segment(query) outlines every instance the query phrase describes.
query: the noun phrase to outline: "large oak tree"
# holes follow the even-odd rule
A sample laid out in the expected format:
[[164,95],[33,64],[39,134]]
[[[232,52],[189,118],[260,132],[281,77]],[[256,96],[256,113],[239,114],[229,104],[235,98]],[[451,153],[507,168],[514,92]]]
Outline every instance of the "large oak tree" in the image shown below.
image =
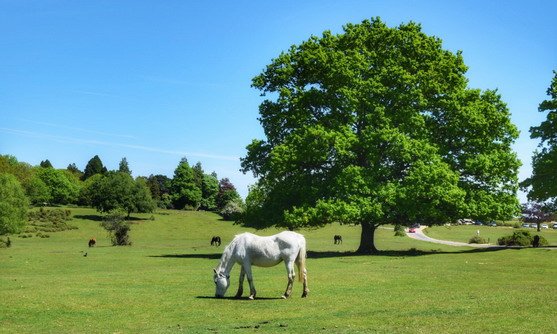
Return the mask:
[[383,224],[410,224],[414,223],[441,224],[465,217],[480,219],[501,219],[518,212],[517,187],[517,171],[520,163],[510,146],[518,136],[517,128],[511,123],[508,109],[496,91],[469,88],[461,52],[454,53],[443,49],[441,39],[425,35],[418,24],[410,23],[391,29],[378,18],[356,24],[347,24],[340,35],[325,31],[321,37],[314,36],[282,53],[268,65],[264,71],[253,79],[253,84],[266,98],[260,106],[260,119],[266,139],[252,141],[242,162],[243,172],[253,172],[258,181],[246,199],[245,225],[263,228],[271,225],[293,228],[322,225],[334,222],[360,224],[362,229],[359,253],[371,253],[377,251],[374,241],[375,228]]

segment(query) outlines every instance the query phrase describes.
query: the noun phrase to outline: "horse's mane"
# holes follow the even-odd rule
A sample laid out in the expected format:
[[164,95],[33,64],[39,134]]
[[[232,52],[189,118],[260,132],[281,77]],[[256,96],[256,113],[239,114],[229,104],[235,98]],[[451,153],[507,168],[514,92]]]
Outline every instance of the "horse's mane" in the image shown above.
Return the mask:
[[224,248],[223,253],[221,257],[219,266],[221,266],[225,263],[228,263],[233,255],[233,254],[238,253],[237,249],[240,243],[239,241],[243,238],[241,237],[245,235],[248,233],[243,233],[241,234],[235,235],[235,236],[231,242]]

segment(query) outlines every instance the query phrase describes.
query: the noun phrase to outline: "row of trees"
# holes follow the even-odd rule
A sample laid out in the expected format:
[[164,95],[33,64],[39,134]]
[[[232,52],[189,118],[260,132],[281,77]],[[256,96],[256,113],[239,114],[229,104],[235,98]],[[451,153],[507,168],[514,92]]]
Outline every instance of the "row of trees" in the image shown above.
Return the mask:
[[[49,160],[42,161],[39,166],[32,166],[28,163],[20,162],[14,156],[0,155],[0,171],[2,186],[0,197],[0,209],[5,213],[15,211],[9,216],[20,221],[20,213],[25,211],[29,204],[35,205],[58,204],[71,204],[95,207],[98,211],[106,213],[115,210],[123,210],[129,215],[134,212],[152,212],[156,207],[195,210],[221,211],[228,217],[229,208],[233,207],[237,211],[242,211],[243,203],[233,184],[226,177],[218,181],[216,173],[207,174],[203,171],[201,162],[190,168],[186,158],[182,159],[176,168],[173,179],[163,175],[142,176],[133,178],[126,158],[121,159],[118,170],[109,171],[98,156],[94,156],[87,164],[83,172],[75,164],[71,164],[65,169],[55,169]],[[13,233],[14,226],[2,230],[0,227],[0,234]],[[7,222],[0,222],[0,225],[8,226]]]

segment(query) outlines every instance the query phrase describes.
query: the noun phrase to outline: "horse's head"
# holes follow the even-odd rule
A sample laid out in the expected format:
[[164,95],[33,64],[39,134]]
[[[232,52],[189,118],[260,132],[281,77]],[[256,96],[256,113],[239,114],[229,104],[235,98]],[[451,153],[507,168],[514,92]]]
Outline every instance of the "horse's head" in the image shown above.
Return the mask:
[[224,272],[218,271],[216,270],[218,269],[213,269],[214,273],[214,281],[216,288],[216,290],[215,297],[220,298],[224,297],[225,294],[230,284],[230,276],[225,274]]

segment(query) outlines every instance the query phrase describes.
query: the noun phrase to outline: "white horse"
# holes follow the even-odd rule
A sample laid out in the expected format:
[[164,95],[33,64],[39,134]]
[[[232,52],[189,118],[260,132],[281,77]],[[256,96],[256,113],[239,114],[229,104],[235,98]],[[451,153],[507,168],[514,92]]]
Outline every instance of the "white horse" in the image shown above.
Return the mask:
[[214,269],[214,280],[216,287],[215,297],[220,298],[224,297],[226,291],[230,284],[230,272],[235,263],[241,264],[241,268],[238,291],[235,297],[240,298],[243,293],[243,282],[246,275],[250,286],[250,292],[249,299],[254,299],[256,295],[256,291],[253,282],[251,265],[262,267],[269,267],[277,265],[282,261],[285,262],[288,278],[288,283],[283,298],[288,298],[292,291],[293,282],[295,277],[294,262],[298,266],[299,280],[303,282],[303,292],[302,297],[306,297],[309,291],[307,284],[307,272],[305,267],[306,251],[306,242],[304,236],[295,232],[285,231],[272,236],[262,237],[249,233],[244,233],[236,236],[229,245],[225,248],[218,266]]

